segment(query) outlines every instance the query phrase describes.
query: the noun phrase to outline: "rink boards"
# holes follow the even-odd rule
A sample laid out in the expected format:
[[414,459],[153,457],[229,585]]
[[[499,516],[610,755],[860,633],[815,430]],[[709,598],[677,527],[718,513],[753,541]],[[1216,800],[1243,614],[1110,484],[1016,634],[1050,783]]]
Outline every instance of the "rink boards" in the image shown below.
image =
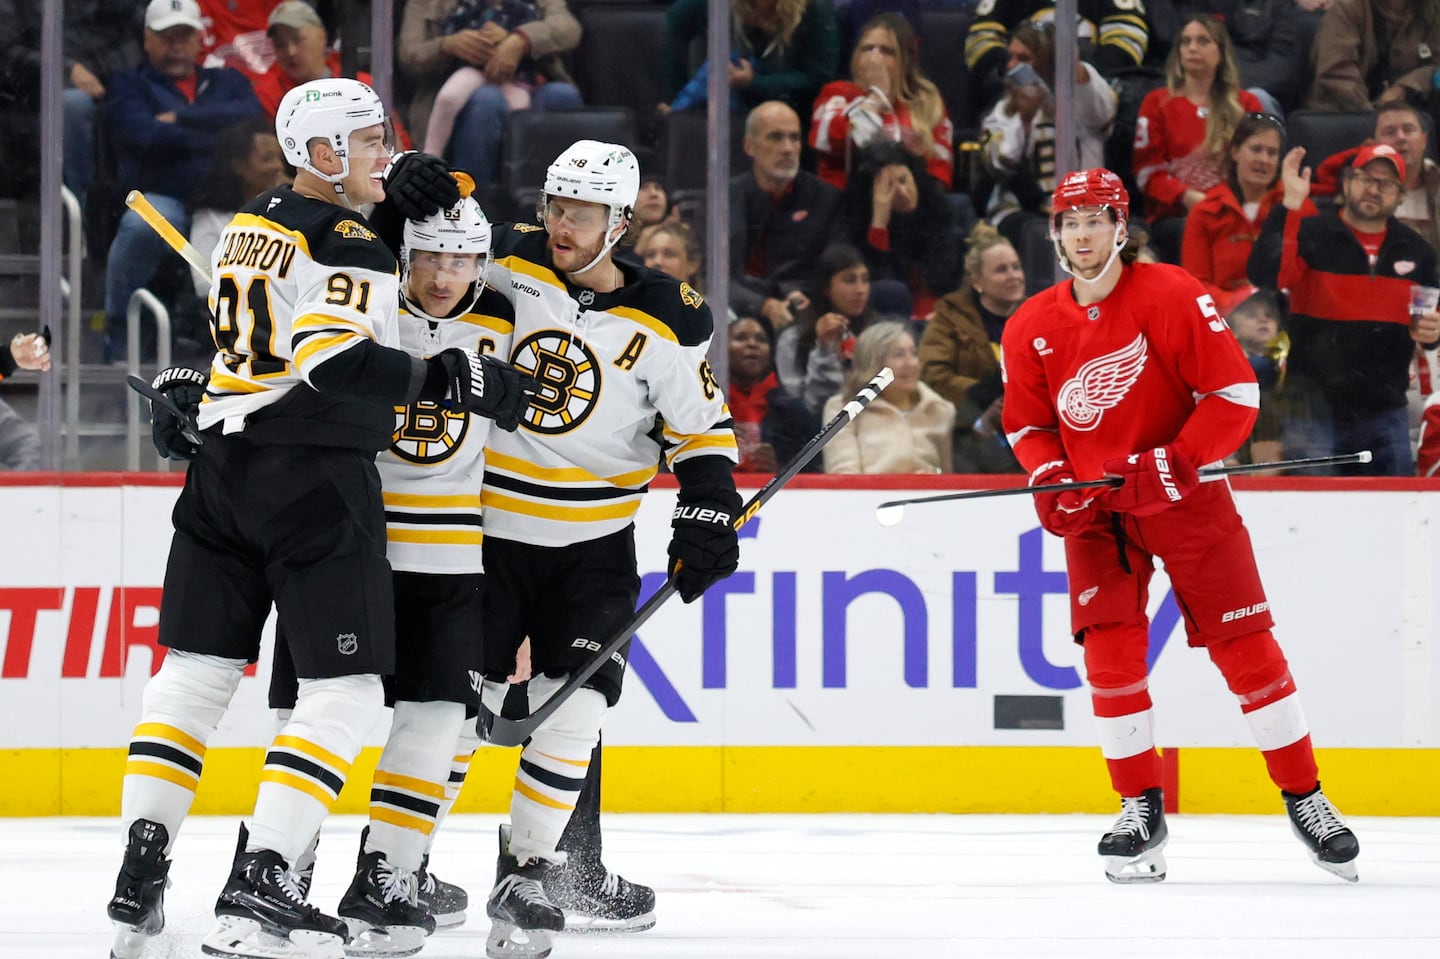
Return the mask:
[[[674,600],[653,617],[632,647],[625,696],[606,724],[606,807],[634,811],[1099,812],[1113,806],[1083,689],[1078,648],[1069,641],[1062,544],[1038,529],[1028,496],[910,507],[902,525],[885,529],[874,522],[874,507],[885,499],[967,487],[956,477],[875,482],[829,477],[802,480],[776,497],[743,532],[741,571],[691,606]],[[1440,492],[1420,481],[1256,480],[1236,484],[1285,649],[1305,701],[1327,788],[1351,814],[1440,815],[1440,658],[1435,655]],[[91,474],[4,479],[0,494],[8,524],[0,590],[0,815],[115,814],[126,742],[139,714],[141,690],[158,661],[154,641],[177,477]],[[1277,801],[1233,699],[1202,651],[1190,649],[1163,573],[1151,594],[1156,741],[1167,749],[1168,791],[1185,812],[1271,812]],[[238,814],[249,809],[273,723],[264,706],[268,650],[211,742],[196,811]],[[673,491],[661,480],[640,511],[637,538],[647,594],[661,583]],[[505,807],[516,758],[513,750],[485,749],[478,756],[460,808],[497,812]],[[374,749],[360,759],[339,809],[362,812]]]

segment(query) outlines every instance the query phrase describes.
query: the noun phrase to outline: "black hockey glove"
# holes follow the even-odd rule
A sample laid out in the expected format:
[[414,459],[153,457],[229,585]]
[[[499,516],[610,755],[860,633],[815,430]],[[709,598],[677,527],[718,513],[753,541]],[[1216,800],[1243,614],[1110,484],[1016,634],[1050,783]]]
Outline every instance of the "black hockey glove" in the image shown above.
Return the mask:
[[437,400],[450,407],[490,418],[503,430],[514,431],[538,388],[535,379],[494,356],[466,349],[451,348],[427,360],[429,367],[421,397]]
[[737,569],[739,556],[738,535],[735,525],[743,503],[735,489],[716,484],[704,483],[681,488],[672,518],[672,537],[668,550],[670,560],[668,571],[683,601],[688,604],[700,597],[711,585],[729,576]]
[[459,187],[444,161],[438,157],[414,151],[405,151],[394,156],[384,174],[384,186],[387,199],[398,213],[407,219],[422,219],[455,205],[460,199]]
[[152,382],[151,387],[169,399],[185,418],[177,416],[174,411],[156,402],[151,402],[152,440],[160,456],[174,460],[193,460],[198,448],[193,422],[209,379],[209,372],[186,367],[172,367],[161,371]]

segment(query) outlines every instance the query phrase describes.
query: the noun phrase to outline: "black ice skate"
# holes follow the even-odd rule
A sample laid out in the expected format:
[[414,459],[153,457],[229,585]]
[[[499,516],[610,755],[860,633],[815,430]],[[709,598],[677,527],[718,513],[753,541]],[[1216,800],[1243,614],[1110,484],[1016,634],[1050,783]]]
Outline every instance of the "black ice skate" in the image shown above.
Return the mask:
[[202,940],[201,949],[206,955],[263,959],[342,959],[347,935],[346,925],[337,919],[325,915],[306,903],[296,878],[278,853],[268,850],[241,854],[229,881],[216,903],[217,926]]
[[573,933],[629,933],[647,930],[655,925],[655,893],[650,887],[633,883],[597,864],[580,864],[572,857],[568,864],[551,866],[544,879],[543,884],[547,898],[564,911],[566,918],[565,931]]
[[112,959],[139,959],[148,940],[164,928],[163,900],[171,862],[163,856],[168,841],[168,832],[164,825],[145,819],[138,819],[130,826],[126,851],[116,883],[115,893],[107,907],[107,914],[117,928],[110,955]]
[[434,920],[436,927],[440,929],[458,927],[465,922],[468,905],[468,893],[461,887],[440,879],[428,870],[429,856],[425,855],[417,875],[419,891],[418,897],[419,905],[427,911]]
[[348,928],[351,938],[345,949],[346,956],[356,957],[401,957],[415,954],[423,947],[425,938],[434,932],[436,923],[417,902],[418,885],[415,873],[393,866],[380,851],[364,853],[362,839],[362,852],[358,859],[355,877],[340,902],[337,912]]
[[565,913],[547,899],[543,886],[544,878],[552,865],[541,858],[521,866],[509,850],[510,828],[506,825],[500,825],[500,852],[497,862],[497,880],[487,902],[487,913],[493,923],[486,945],[486,954],[489,959],[544,959],[550,955],[554,934],[565,929]]
[[1137,797],[1122,797],[1122,814],[1099,842],[1098,851],[1104,860],[1107,879],[1120,884],[1160,882],[1166,877],[1166,863],[1162,851],[1169,837],[1164,817],[1162,789],[1152,787]]
[[1282,791],[1292,829],[1306,846],[1312,860],[1323,869],[1350,882],[1358,882],[1358,869],[1355,862],[1359,852],[1358,840],[1341,815],[1325,796],[1318,783],[1314,789],[1302,795]]

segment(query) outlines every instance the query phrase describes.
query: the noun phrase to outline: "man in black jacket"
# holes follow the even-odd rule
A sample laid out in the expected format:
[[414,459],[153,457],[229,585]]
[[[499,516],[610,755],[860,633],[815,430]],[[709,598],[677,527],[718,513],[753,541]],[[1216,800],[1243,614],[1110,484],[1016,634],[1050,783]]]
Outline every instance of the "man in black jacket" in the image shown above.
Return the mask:
[[1377,143],[1361,150],[1343,176],[1340,211],[1303,218],[1299,211],[1310,191],[1310,169],[1302,167],[1304,148],[1291,149],[1282,164],[1283,204],[1273,209],[1251,254],[1247,272],[1256,285],[1289,290],[1291,311],[1288,326],[1291,342],[1287,391],[1300,391],[1286,430],[1286,454],[1306,457],[1371,449],[1373,462],[1348,470],[1356,475],[1407,476],[1414,474],[1406,398],[1410,363],[1416,341],[1431,350],[1440,344],[1440,313],[1430,312],[1412,321],[1409,311],[1411,287],[1437,285],[1436,253],[1420,235],[1394,218],[1405,177],[1405,161],[1392,146]]
[[840,193],[818,177],[799,168],[802,139],[800,119],[791,107],[776,100],[755,106],[746,119],[744,150],[752,160],[752,170],[732,178],[730,196],[730,305],[737,315],[765,316],[777,333],[795,319],[788,296],[808,280],[812,263],[830,240],[840,206]]

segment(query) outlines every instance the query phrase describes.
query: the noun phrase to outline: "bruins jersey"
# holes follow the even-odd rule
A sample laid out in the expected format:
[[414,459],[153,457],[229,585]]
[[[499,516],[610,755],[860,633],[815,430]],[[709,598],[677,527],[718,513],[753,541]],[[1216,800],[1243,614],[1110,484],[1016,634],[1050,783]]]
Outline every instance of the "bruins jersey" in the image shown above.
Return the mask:
[[[484,449],[493,421],[482,416],[446,409],[431,401],[421,401],[395,408],[395,425],[391,445],[377,456],[387,523],[387,555],[393,569],[410,572],[451,574],[482,572],[481,485],[485,463]],[[448,348],[466,348],[507,355],[513,328],[513,310],[508,300],[488,287],[467,314],[435,323],[407,312],[402,301],[398,327],[400,349],[424,359]]]
[[517,223],[495,229],[490,280],[515,303],[512,364],[538,378],[539,390],[515,433],[492,432],[482,491],[488,535],[546,547],[593,540],[630,525],[663,454],[670,466],[701,455],[738,460],[730,413],[706,358],[713,329],[709,308],[694,289],[654,270],[623,264],[625,285],[609,294],[572,286],[551,267],[543,228]]
[[[376,344],[393,347],[398,289],[397,263],[393,255],[359,213],[299,194],[284,185],[251,201],[228,223],[212,255],[211,330],[217,349],[197,421],[203,430],[222,423],[226,433],[244,429],[289,396],[285,409],[296,421],[330,418],[337,428],[370,432],[378,425],[382,439],[371,448],[383,447],[393,403],[407,395],[404,386],[362,381],[368,365],[350,351],[359,346],[363,352]],[[366,401],[365,393],[391,394],[387,401]]]

